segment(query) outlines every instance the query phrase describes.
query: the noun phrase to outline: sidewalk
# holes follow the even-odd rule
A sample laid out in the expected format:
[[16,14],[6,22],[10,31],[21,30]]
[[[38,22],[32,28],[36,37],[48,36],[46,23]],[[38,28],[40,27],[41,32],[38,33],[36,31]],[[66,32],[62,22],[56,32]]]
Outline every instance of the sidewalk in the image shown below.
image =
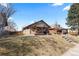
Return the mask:
[[76,44],[76,46],[70,49],[65,53],[61,56],[79,56],[79,44]]

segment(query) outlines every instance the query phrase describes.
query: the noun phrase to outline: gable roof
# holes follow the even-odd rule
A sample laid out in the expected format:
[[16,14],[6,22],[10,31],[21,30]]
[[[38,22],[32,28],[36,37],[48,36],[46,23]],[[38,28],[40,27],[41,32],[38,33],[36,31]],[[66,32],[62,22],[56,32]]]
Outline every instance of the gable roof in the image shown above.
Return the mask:
[[42,20],[39,21],[34,23],[33,23],[23,28],[23,30],[29,28],[34,25],[38,26],[36,25],[40,24],[40,26],[37,27],[45,27],[41,25],[42,24],[41,23],[45,25],[46,25],[46,27],[50,28],[50,27],[47,23]]

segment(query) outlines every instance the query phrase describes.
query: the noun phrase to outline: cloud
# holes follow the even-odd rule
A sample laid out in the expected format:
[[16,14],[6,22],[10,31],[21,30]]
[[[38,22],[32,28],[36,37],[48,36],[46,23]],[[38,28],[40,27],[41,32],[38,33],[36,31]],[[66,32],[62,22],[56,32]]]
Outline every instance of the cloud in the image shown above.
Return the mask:
[[63,10],[63,11],[67,10],[67,12],[70,8],[70,5],[66,6]]
[[31,24],[35,22],[36,21],[32,21],[30,22]]
[[39,20],[32,20],[30,23],[32,24],[33,23],[37,22]]
[[65,3],[53,3],[52,6],[61,6]]
[[13,17],[9,17],[8,20],[9,21],[13,21]]
[[14,19],[11,17],[9,17],[9,19]]

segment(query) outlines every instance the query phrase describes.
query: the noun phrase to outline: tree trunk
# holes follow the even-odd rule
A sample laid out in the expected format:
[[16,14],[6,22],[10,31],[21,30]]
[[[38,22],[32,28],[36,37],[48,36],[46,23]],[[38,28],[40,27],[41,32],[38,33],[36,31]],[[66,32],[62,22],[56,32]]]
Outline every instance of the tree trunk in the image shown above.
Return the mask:
[[78,30],[78,36],[79,34],[79,28]]
[[78,36],[79,34],[79,21],[78,23]]

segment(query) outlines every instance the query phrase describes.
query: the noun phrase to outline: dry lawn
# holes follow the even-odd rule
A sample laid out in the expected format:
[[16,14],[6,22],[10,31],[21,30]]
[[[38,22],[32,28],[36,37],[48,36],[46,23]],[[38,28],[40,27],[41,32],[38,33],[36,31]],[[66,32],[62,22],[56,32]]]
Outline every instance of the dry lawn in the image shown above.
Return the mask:
[[45,55],[50,56],[57,56],[61,55],[70,48],[74,46],[74,45],[68,42],[60,36],[58,35],[53,35],[51,36],[20,36],[6,37],[2,37],[0,40],[0,55],[3,56],[27,56],[25,55],[34,56],[47,56]]
[[72,41],[76,43],[79,43],[79,36],[70,35],[66,35],[70,38],[71,38]]

